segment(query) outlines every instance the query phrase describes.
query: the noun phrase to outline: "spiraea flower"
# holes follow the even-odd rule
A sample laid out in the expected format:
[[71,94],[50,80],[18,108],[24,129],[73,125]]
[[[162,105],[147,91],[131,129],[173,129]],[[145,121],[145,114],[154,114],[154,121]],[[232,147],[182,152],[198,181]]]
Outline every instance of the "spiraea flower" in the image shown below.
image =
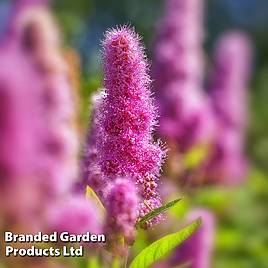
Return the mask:
[[47,225],[49,226],[50,230],[61,232],[66,231],[73,234],[83,234],[87,232],[90,232],[94,234],[98,234],[102,232],[102,228],[103,224],[101,215],[98,208],[94,202],[81,195],[74,195],[68,197],[60,202],[56,204],[48,211],[47,219],[49,221]]
[[198,230],[190,237],[179,247],[177,249],[170,261],[170,266],[174,266],[179,265],[188,264],[187,267],[192,268],[207,268],[211,267],[211,260],[214,241],[215,229],[215,220],[214,216],[210,211],[203,209],[195,209],[189,213],[186,221],[191,222],[199,217],[203,218],[202,219],[202,223]]
[[0,74],[1,114],[0,118],[1,140],[0,163],[1,203],[11,205],[0,207],[0,211],[3,224],[10,222],[10,228],[16,228],[18,224],[23,230],[30,231],[37,226],[39,230],[44,227],[44,219],[46,211],[58,202],[65,194],[69,194],[74,180],[77,176],[77,163],[78,141],[73,124],[75,111],[72,99],[71,89],[65,70],[64,58],[60,56],[60,44],[56,29],[48,9],[43,6],[37,6],[31,7],[30,5],[18,12],[14,18],[12,36],[8,31],[0,45],[1,62]]
[[226,129],[220,128],[222,132],[217,134],[217,140],[213,146],[213,150],[205,166],[204,180],[209,183],[215,184],[234,185],[238,185],[246,178],[249,166],[248,165],[248,161],[245,153],[244,142],[243,138],[240,133],[233,129]]
[[248,120],[247,102],[251,62],[251,45],[249,39],[243,33],[237,32],[229,32],[220,38],[216,47],[214,73],[213,73],[211,89],[210,90],[217,120],[217,133],[215,143],[215,148],[207,168],[210,175],[210,180],[230,184],[236,184],[242,180],[245,176],[247,171],[247,162],[244,151],[245,136]]
[[213,136],[213,130],[214,126],[213,119],[208,98],[203,90],[203,76],[204,68],[202,47],[203,37],[203,0],[166,0],[165,11],[163,19],[159,22],[155,45],[153,67],[153,76],[155,84],[157,100],[160,108],[160,126],[158,132],[159,135],[170,142],[175,143],[179,150],[183,152],[191,148],[197,144],[205,144],[209,143]]
[[91,118],[90,123],[89,130],[87,134],[86,142],[84,148],[84,155],[82,163],[81,172],[81,179],[78,186],[78,190],[84,191],[87,185],[91,187],[97,193],[100,198],[104,199],[104,190],[108,183],[107,179],[103,176],[97,161],[98,156],[98,152],[96,147],[99,133],[97,122],[97,116],[100,110],[100,106],[102,105],[102,101],[105,96],[104,91],[100,91],[93,95],[91,99]]
[[119,178],[111,184],[111,187],[105,203],[107,211],[106,225],[107,223],[106,230],[107,234],[110,241],[115,241],[120,244],[117,238],[124,237],[126,243],[132,243],[134,240],[136,231],[135,226],[136,221],[138,217],[139,202],[139,198],[137,192],[136,186],[132,181],[127,178]]
[[224,124],[228,126],[243,130],[247,126],[248,120],[248,113],[247,109],[248,93],[251,65],[251,53],[252,55],[251,43],[249,39],[243,32],[233,31],[225,34],[220,38],[216,46],[214,58],[214,70],[212,78],[211,92],[215,111],[220,121]]
[[71,87],[67,64],[62,54],[60,39],[56,24],[50,13],[49,9],[41,5],[39,6],[28,7],[22,10],[21,14],[17,14],[16,20],[18,41],[19,46],[25,55],[28,61],[32,63],[32,67],[35,68],[35,72],[42,84],[42,90],[39,97],[39,112],[43,122],[39,135],[40,141],[40,157],[43,159],[40,162],[40,169],[46,179],[44,181],[44,187],[48,188],[52,195],[69,191],[73,184],[77,176],[78,166],[77,162],[78,152],[78,140],[77,131],[75,127],[75,112],[74,93]]
[[34,73],[20,51],[12,45],[0,44],[0,55],[1,59],[0,68],[0,166],[0,212],[1,218],[0,229],[8,227],[2,225],[9,223],[11,228],[20,223],[21,226],[27,227],[25,230],[34,231],[40,227],[40,215],[46,200],[40,188],[40,180],[36,168],[39,159],[38,150],[37,152],[39,125],[40,119],[38,115],[38,108],[35,102],[40,91],[40,84]]
[[9,18],[8,19],[8,25],[6,31],[8,34],[7,38],[10,39],[16,39],[17,44],[21,43],[20,42],[20,35],[21,31],[24,27],[24,26],[21,19],[27,12],[27,10],[31,10],[35,9],[36,10],[41,8],[42,9],[48,9],[49,7],[49,0],[14,0],[12,6],[12,7]]
[[103,99],[101,107],[97,117],[97,125],[99,133],[99,137],[97,141],[98,161],[102,174],[111,181],[115,180],[118,177],[129,177],[136,183],[140,196],[145,200],[149,200],[153,198],[159,198],[157,190],[158,179],[165,152],[162,148],[160,142],[154,142],[152,136],[152,132],[156,124],[157,114],[149,89],[151,80],[148,74],[148,66],[143,49],[141,45],[139,36],[131,29],[127,27],[121,27],[107,32],[103,44],[104,78],[104,84],[106,96]]

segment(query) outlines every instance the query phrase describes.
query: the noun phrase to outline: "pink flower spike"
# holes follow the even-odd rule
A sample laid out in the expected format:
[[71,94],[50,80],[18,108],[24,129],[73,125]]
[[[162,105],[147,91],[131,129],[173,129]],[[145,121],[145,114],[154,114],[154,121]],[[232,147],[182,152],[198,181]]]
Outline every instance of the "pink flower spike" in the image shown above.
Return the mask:
[[106,228],[109,239],[112,241],[122,234],[126,241],[133,242],[135,237],[136,230],[135,229],[135,224],[138,217],[138,213],[139,199],[136,189],[135,185],[132,181],[125,178],[118,178],[112,185],[106,200],[107,216],[107,228]]
[[222,35],[217,43],[214,55],[214,61],[215,67],[212,79],[211,91],[215,110],[220,120],[225,124],[240,128],[244,128],[247,126],[248,118],[247,104],[248,98],[248,91],[251,67],[252,50],[251,43],[247,35],[241,32],[236,31],[232,31]]
[[248,94],[252,55],[252,49],[250,40],[244,33],[236,31],[231,31],[223,35],[219,40],[216,46],[214,58],[214,71],[210,88],[211,97],[217,121],[217,130],[215,142],[215,148],[207,167],[208,174],[206,176],[210,181],[230,185],[236,185],[243,181],[247,174],[248,169],[248,165],[245,153],[245,139],[248,122]]
[[112,181],[121,176],[132,178],[138,187],[139,193],[144,199],[148,199],[158,197],[157,187],[157,183],[162,163],[166,152],[163,150],[160,142],[153,142],[152,133],[156,125],[157,113],[151,97],[150,86],[151,81],[148,74],[149,70],[143,48],[140,42],[140,37],[130,28],[124,26],[119,28],[107,31],[103,44],[104,80],[104,85],[106,94],[99,112],[97,116],[97,125],[99,132],[99,137],[97,143],[97,149],[99,156],[98,162],[102,173]]
[[204,64],[204,59],[202,45],[204,36],[203,23],[203,12],[204,0],[166,0],[164,15],[158,26],[154,51],[153,70],[153,75],[156,93],[156,98],[160,108],[160,126],[158,130],[158,135],[162,138],[175,143],[181,152],[187,151],[196,145],[207,144],[213,139],[214,127],[214,119],[211,112],[209,99],[203,90]]

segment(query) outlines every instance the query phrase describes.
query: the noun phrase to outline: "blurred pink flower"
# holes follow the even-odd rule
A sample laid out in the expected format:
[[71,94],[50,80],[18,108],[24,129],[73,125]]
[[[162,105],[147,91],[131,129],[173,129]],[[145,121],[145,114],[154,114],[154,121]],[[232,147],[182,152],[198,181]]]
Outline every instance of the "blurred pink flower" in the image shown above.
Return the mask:
[[166,0],[165,12],[162,20],[158,26],[158,30],[155,45],[153,67],[153,77],[155,81],[156,94],[158,103],[160,108],[160,126],[158,132],[161,137],[168,140],[176,140],[179,150],[184,151],[199,143],[207,143],[213,138],[214,122],[209,100],[203,90],[203,83],[204,69],[202,45],[204,35],[203,28],[203,1],[197,0]]
[[214,146],[213,151],[210,158],[208,159],[208,163],[206,167],[206,171],[205,176],[206,180],[210,183],[216,183],[228,185],[236,185],[245,179],[248,169],[248,163],[244,149],[244,143],[239,132],[238,134],[237,130],[229,128],[225,129],[223,128],[221,133],[218,134],[218,138],[217,142]]
[[83,234],[89,232],[95,234],[99,234],[103,231],[102,228],[103,224],[101,216],[97,206],[96,206],[94,202],[86,198],[85,196],[78,195],[76,196],[70,196],[58,203],[49,210],[47,215],[48,223],[50,230],[60,232],[68,232],[72,234]]
[[[28,7],[27,10],[22,9],[20,14],[16,14],[18,19],[22,19],[23,23],[17,25],[18,29],[14,33],[19,34],[10,38],[8,31],[0,45],[0,90],[1,102],[0,108],[1,112],[0,119],[0,151],[1,215],[5,224],[11,220],[14,225],[25,225],[26,229],[31,228],[35,224],[43,225],[44,213],[64,197],[71,189],[77,174],[78,140],[74,126],[74,118],[75,112],[70,85],[67,74],[65,61],[60,52],[61,48],[60,43],[56,43],[57,30],[54,26],[50,13],[45,7]],[[30,46],[21,45],[27,40]],[[33,35],[29,32],[35,28]]]
[[212,79],[212,84],[210,90],[217,121],[217,130],[214,151],[208,165],[207,170],[211,180],[233,185],[238,183],[246,176],[247,170],[247,159],[244,151],[246,130],[248,122],[248,92],[251,64],[251,59],[252,53],[251,44],[247,36],[240,32],[228,32],[221,37],[216,46],[215,55],[215,67]]
[[125,238],[127,242],[133,242],[135,238],[136,231],[135,224],[139,214],[139,199],[135,185],[132,181],[127,178],[120,178],[111,184],[111,188],[109,192],[105,203],[107,211],[107,219],[106,217],[107,225],[106,230],[108,237],[112,240],[116,238],[121,235]]
[[97,124],[97,116],[99,112],[103,99],[105,95],[104,91],[100,91],[92,96],[91,105],[92,105],[91,112],[91,118],[86,140],[84,147],[84,155],[81,168],[81,176],[78,187],[77,187],[79,191],[84,191],[87,185],[91,187],[97,193],[99,197],[103,199],[105,197],[104,190],[108,183],[107,179],[103,176],[97,161],[98,156],[97,145],[97,141],[99,136],[99,132]]
[[170,262],[170,266],[181,265],[187,263],[189,268],[207,268],[211,267],[211,263],[215,231],[215,222],[214,215],[210,211],[203,209],[196,209],[191,211],[187,217],[187,224],[195,220],[199,217],[203,218],[202,219],[202,223],[198,230],[190,237],[180,246],[176,250]]
[[214,108],[217,115],[222,124],[239,129],[244,130],[248,122],[248,91],[251,68],[252,48],[250,40],[243,32],[233,31],[224,34],[217,42],[214,57],[214,71],[212,77],[211,93],[212,95]]
[[9,223],[11,225],[20,222],[22,226],[31,222],[31,228],[35,228],[39,223],[38,218],[44,205],[43,201],[45,193],[40,188],[41,179],[38,176],[38,172],[37,165],[40,161],[38,153],[38,138],[40,123],[40,119],[36,102],[41,89],[41,85],[30,66],[21,53],[15,46],[0,44],[0,56],[1,60],[0,65],[0,187],[0,216],[3,224]]
[[17,26],[20,39],[19,45],[25,56],[35,70],[35,74],[43,85],[39,97],[36,101],[39,106],[39,114],[42,119],[42,124],[39,135],[39,158],[42,160],[39,162],[40,176],[44,177],[43,186],[48,189],[51,195],[63,194],[69,191],[72,187],[77,176],[78,166],[78,140],[77,131],[75,127],[75,113],[74,94],[68,74],[67,64],[63,56],[59,34],[57,26],[48,9],[42,6],[30,6],[26,9],[16,16],[19,23]]

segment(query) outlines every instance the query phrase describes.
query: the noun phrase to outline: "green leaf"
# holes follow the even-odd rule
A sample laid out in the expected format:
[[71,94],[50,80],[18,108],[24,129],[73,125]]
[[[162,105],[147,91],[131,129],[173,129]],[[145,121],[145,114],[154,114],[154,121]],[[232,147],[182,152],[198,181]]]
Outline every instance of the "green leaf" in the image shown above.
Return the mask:
[[101,201],[97,195],[94,191],[90,186],[87,186],[86,189],[86,197],[89,199],[93,200],[96,204],[99,209],[100,207],[100,209],[104,214],[106,211],[106,210]]
[[162,213],[163,213],[172,207],[180,201],[182,199],[176,199],[172,201],[167,203],[162,206],[155,209],[147,214],[141,219],[136,223],[136,227],[140,227],[146,222],[157,216]]
[[146,268],[148,267],[159,260],[164,257],[183,242],[184,241],[192,234],[195,232],[201,223],[201,218],[198,218],[198,219],[178,232],[171,234],[168,235],[154,242],[146,248],[137,256],[135,258],[131,264],[129,268]]

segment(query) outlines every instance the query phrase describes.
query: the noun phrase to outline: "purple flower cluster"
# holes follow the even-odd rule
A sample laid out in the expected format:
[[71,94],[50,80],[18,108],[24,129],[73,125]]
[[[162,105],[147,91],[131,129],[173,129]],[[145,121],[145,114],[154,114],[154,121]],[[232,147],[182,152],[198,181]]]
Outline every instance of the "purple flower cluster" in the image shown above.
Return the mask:
[[132,243],[134,240],[136,231],[135,226],[136,221],[138,216],[139,200],[135,184],[127,178],[120,178],[111,184],[111,188],[106,199],[107,217],[107,226],[106,230],[110,240],[113,241],[117,240],[118,237],[123,236],[127,243]]
[[[154,143],[152,139],[152,131],[156,123],[156,112],[149,92],[150,79],[148,75],[148,67],[143,50],[139,42],[139,37],[129,28],[124,27],[107,32],[103,45],[104,49],[103,53],[104,65],[104,85],[107,95],[104,99],[98,121],[101,137],[100,141],[97,145],[100,156],[100,165],[103,173],[111,179],[119,176],[128,175],[135,178],[140,185],[146,184],[151,182],[152,188],[155,188],[154,182],[159,174],[164,153],[159,143]],[[156,191],[150,192],[146,192],[147,186],[142,193],[145,199],[156,195]]]
[[154,142],[152,136],[152,132],[155,126],[157,114],[154,107],[149,88],[150,84],[150,79],[148,73],[148,66],[142,46],[140,45],[139,38],[130,28],[124,27],[106,32],[103,44],[104,80],[105,93],[97,115],[96,124],[99,133],[97,143],[98,158],[97,162],[100,167],[102,174],[107,180],[112,182],[119,177],[127,177],[131,178],[133,182],[137,184],[138,192],[142,199],[155,204],[162,204],[155,200],[160,200],[157,190],[157,184],[158,178],[165,153],[161,146],[160,142]]
[[247,161],[245,158],[244,148],[245,132],[247,127],[248,115],[247,109],[248,87],[250,73],[251,51],[251,44],[247,37],[243,33],[237,32],[228,32],[220,38],[216,47],[215,54],[215,63],[212,83],[210,92],[212,96],[214,112],[217,119],[217,133],[214,145],[215,149],[208,165],[208,172],[211,176],[211,180],[218,180],[227,184],[236,184],[245,176],[247,169]]
[[[106,230],[111,248],[118,253],[124,249],[117,240],[124,237],[126,243],[131,245],[135,236],[135,224],[137,220],[162,204],[158,192],[158,179],[165,152],[162,148],[160,142],[153,142],[152,132],[156,124],[157,115],[150,92],[150,80],[148,66],[143,49],[140,43],[140,37],[131,29],[127,26],[107,31],[103,44],[104,80],[104,89],[94,96],[91,122],[86,144],[84,159],[82,168],[83,180],[83,186],[90,185],[103,201],[107,209]],[[164,217],[160,215],[144,224],[144,228],[148,228],[159,222]]]
[[[9,35],[4,38],[9,39],[16,39],[17,43],[20,43],[21,35],[21,30],[24,29],[24,24],[22,20],[24,20],[21,18],[32,16],[33,13],[38,10],[42,10],[47,9],[50,1],[48,0],[14,0],[14,4],[12,6],[12,10],[9,18],[8,19],[8,23],[6,31]],[[53,32],[55,32],[54,29]]]
[[[158,31],[155,46],[154,54],[153,75],[155,82],[157,100],[160,108],[160,126],[158,132],[159,136],[166,140],[171,148],[168,170],[168,176],[175,177],[184,176],[184,166],[176,162],[193,148],[205,148],[206,154],[197,168],[199,174],[193,175],[190,184],[196,181],[233,183],[239,181],[246,175],[247,165],[244,153],[245,134],[247,123],[247,94],[250,72],[251,45],[248,39],[244,34],[235,31],[226,34],[219,40],[215,54],[215,63],[212,80],[208,94],[204,89],[203,81],[204,77],[204,68],[202,46],[204,36],[203,23],[203,1],[195,0],[166,0],[164,16],[158,27]],[[204,177],[200,173],[206,173]]]
[[[10,218],[14,224],[19,221],[23,226],[24,219],[33,220],[38,216],[43,206],[41,205],[43,197],[39,187],[40,179],[36,179],[37,173],[36,166],[38,162],[38,144],[36,139],[39,129],[39,123],[38,110],[35,102],[40,86],[39,81],[33,76],[32,78],[33,73],[30,67],[18,49],[13,45],[0,44],[0,55],[1,59],[0,66],[0,159],[0,188],[1,218],[7,221]],[[13,70],[12,75],[10,75],[10,70]],[[37,223],[32,223],[32,227]]]
[[180,151],[185,151],[200,143],[204,144],[208,143],[213,136],[214,122],[209,104],[209,100],[203,90],[203,76],[204,68],[202,47],[203,35],[203,1],[197,0],[167,0],[166,3],[164,16],[158,27],[158,31],[157,36],[154,53],[153,76],[155,83],[156,94],[161,113],[160,120],[159,135],[165,139],[172,142],[176,142]]
[[[50,215],[49,228],[59,229],[65,227],[73,230],[77,229],[76,232],[89,230],[92,231],[97,230],[96,225],[101,226],[101,222],[97,219],[98,213],[94,212],[96,218],[92,217],[92,213],[95,209],[93,203],[85,200],[83,194],[73,198],[71,194],[75,180],[78,175],[78,140],[77,130],[75,126],[75,111],[74,94],[68,74],[67,64],[62,55],[60,40],[56,26],[48,10],[41,8],[27,9],[19,19],[24,27],[20,29],[21,33],[22,46],[28,58],[34,65],[37,69],[36,75],[42,84],[41,92],[39,101],[40,105],[40,111],[43,121],[39,135],[39,156],[42,160],[39,165],[40,171],[39,176],[43,177],[42,185],[50,194],[50,200],[51,204],[48,209],[56,212]],[[64,223],[62,220],[64,214]]]
[[243,129],[247,126],[248,116],[247,106],[248,86],[250,75],[251,58],[252,50],[250,41],[244,33],[236,31],[231,31],[223,35],[217,42],[214,57],[214,71],[212,79],[211,92],[213,99],[214,108],[222,123],[228,126],[239,129]]
[[97,213],[98,209],[96,205],[90,200],[87,200],[85,196],[77,195],[69,197],[65,200],[62,200],[53,206],[48,212],[47,216],[48,222],[48,226],[50,226],[50,229],[60,232],[66,231],[73,234],[83,234],[89,232],[97,234],[102,232],[102,220],[99,213]]
[[39,97],[40,113],[43,123],[39,133],[40,145],[40,156],[43,160],[40,163],[40,169],[43,169],[43,174],[46,178],[44,187],[48,187],[49,191],[53,194],[64,193],[69,191],[77,175],[78,137],[74,127],[75,115],[75,110],[73,98],[73,94],[68,76],[67,65],[61,53],[61,48],[59,35],[55,24],[48,9],[39,6],[24,8],[22,14],[17,14],[17,21],[20,26],[18,33],[20,37],[20,41],[21,48],[24,52],[27,59],[32,63],[36,70],[36,75],[42,84],[42,88]]
[[[75,126],[75,109],[73,101],[72,90],[68,75],[67,65],[62,55],[59,34],[48,8],[38,1],[31,5],[29,1],[17,1],[11,22],[11,31],[7,31],[0,44],[0,94],[1,98],[0,108],[1,112],[0,119],[0,183],[1,187],[0,198],[0,214],[2,219],[0,228],[2,231],[7,223],[11,229],[22,228],[26,231],[31,231],[58,228],[63,224],[58,220],[60,215],[64,215],[64,220],[68,222],[70,228],[81,227],[90,231],[95,229],[96,222],[90,211],[97,215],[93,204],[82,196],[72,197],[72,187],[77,176],[78,142]],[[55,218],[46,219],[50,210],[58,209],[58,213],[54,213]],[[44,225],[48,222],[55,224]],[[62,204],[68,207],[63,208]]]
[[104,191],[108,183],[104,176],[103,176],[97,161],[98,156],[98,152],[96,147],[99,133],[97,125],[97,116],[99,112],[100,108],[102,104],[102,100],[105,96],[104,91],[100,91],[93,95],[91,103],[92,107],[91,112],[91,120],[88,133],[87,134],[86,143],[84,147],[84,156],[82,164],[81,181],[80,185],[78,185],[79,190],[83,189],[84,190],[87,185],[91,187],[97,193],[99,197],[103,199],[105,196]]

